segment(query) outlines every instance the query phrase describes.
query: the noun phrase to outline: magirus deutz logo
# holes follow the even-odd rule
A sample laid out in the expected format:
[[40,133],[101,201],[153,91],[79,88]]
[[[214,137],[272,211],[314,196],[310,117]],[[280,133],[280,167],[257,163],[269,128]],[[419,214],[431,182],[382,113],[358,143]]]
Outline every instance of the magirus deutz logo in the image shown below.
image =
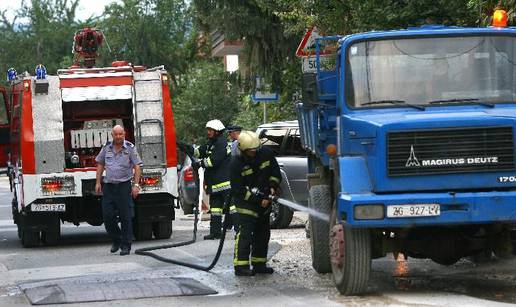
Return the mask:
[[445,166],[459,166],[491,164],[495,164],[499,163],[499,159],[497,156],[479,157],[470,157],[448,158],[426,159],[419,160],[416,155],[414,145],[411,145],[410,154],[408,158],[405,167],[422,167]]

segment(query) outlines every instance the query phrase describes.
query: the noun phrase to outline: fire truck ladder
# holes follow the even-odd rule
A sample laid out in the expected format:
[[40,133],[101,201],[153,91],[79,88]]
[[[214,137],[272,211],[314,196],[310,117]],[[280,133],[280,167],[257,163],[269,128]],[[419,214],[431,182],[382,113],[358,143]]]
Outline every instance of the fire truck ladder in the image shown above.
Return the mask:
[[136,137],[135,141],[142,160],[146,168],[158,168],[163,169],[166,173],[166,158],[163,119],[163,109],[161,75],[159,71],[146,71],[142,72],[134,73],[134,109],[136,128]]

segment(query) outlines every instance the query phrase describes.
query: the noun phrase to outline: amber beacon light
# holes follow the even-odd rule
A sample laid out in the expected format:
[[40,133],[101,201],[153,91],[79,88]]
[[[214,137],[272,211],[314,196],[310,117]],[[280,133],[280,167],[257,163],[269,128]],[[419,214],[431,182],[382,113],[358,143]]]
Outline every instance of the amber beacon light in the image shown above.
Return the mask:
[[493,16],[492,22],[492,26],[497,27],[507,27],[507,12],[504,10],[498,9],[494,11]]

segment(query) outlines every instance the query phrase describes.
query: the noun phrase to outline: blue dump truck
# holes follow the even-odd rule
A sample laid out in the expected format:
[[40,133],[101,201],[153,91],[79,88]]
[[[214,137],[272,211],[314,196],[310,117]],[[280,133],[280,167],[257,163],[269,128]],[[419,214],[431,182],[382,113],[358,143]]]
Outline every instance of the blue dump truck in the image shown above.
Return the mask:
[[[309,206],[331,215],[330,223],[312,219],[310,225],[313,268],[320,273],[332,273],[337,288],[343,295],[363,294],[367,289],[372,260],[393,253],[415,258],[428,258],[442,265],[450,265],[462,258],[481,254],[507,258],[516,252],[516,163],[515,159],[516,115],[516,27],[459,28],[431,25],[403,30],[362,33],[339,37],[322,37],[317,40],[317,72],[303,74],[303,98],[296,105],[303,143],[309,158]],[[334,44],[335,58],[321,55],[332,40]]]

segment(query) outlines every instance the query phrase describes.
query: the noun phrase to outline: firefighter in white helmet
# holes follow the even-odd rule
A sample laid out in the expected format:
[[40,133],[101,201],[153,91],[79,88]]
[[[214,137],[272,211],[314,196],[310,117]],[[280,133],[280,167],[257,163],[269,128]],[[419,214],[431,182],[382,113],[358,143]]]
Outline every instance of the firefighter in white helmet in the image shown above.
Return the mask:
[[204,237],[205,240],[212,239],[219,239],[221,235],[223,208],[225,202],[229,201],[230,191],[231,188],[229,178],[229,165],[231,158],[231,152],[227,145],[226,138],[222,135],[225,129],[225,127],[221,121],[217,119],[213,119],[206,123],[206,130],[208,141],[205,145],[198,147],[193,150],[195,157],[200,159],[192,165],[195,168],[203,167],[205,169],[204,176],[204,180],[206,188],[206,193],[210,195],[210,210],[211,214],[210,227],[210,234]]
[[235,275],[240,276],[249,276],[259,273],[271,274],[274,270],[270,267],[266,266],[268,246],[270,238],[270,200],[251,192],[252,188],[257,188],[265,195],[276,195],[279,191],[279,186],[281,179],[280,169],[272,150],[266,147],[262,147],[259,139],[256,133],[249,131],[242,131],[238,138],[238,144],[239,154],[231,160],[230,175],[232,190],[232,196],[238,215],[239,230],[236,237],[234,261]]

